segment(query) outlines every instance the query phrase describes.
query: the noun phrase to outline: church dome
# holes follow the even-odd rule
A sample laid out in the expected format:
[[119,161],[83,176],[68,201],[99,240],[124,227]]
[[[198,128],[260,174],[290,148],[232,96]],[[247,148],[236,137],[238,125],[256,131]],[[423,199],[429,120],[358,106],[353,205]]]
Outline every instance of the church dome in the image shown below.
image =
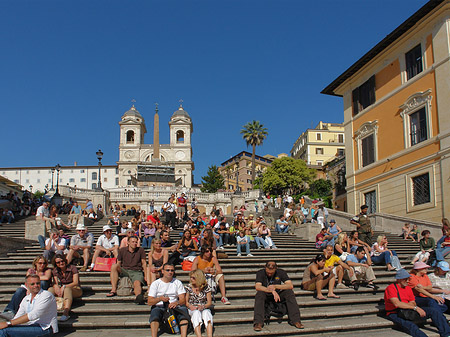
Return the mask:
[[141,118],[142,120],[142,117],[138,110],[136,109],[134,105],[127,111],[126,111],[122,117],[123,118],[128,117]]
[[191,119],[188,113],[183,109],[182,105],[180,105],[180,107],[173,113],[172,118],[179,117],[184,117],[190,119]]

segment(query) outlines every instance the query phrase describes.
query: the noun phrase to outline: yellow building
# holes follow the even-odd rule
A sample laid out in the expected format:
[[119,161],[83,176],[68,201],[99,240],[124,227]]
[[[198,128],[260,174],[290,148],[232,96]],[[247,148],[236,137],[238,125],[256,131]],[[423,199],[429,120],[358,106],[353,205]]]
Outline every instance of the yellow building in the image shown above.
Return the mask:
[[342,124],[330,123],[323,123],[321,120],[318,125],[313,129],[308,129],[300,135],[294,144],[290,152],[292,157],[295,159],[302,159],[310,166],[321,166],[326,162],[338,156],[344,155],[345,148],[344,141],[344,128]]
[[361,204],[368,204],[370,211],[404,216],[439,222],[443,216],[450,217],[450,80],[450,0],[429,1],[420,9],[362,57],[322,91],[321,93],[343,97],[346,159],[346,171],[348,212],[357,213]]
[[[252,154],[246,151],[242,151],[221,164],[221,165],[218,169],[220,173],[224,178],[225,189],[235,191],[237,186],[239,186],[239,191],[253,190],[251,176],[252,178],[252,164],[251,160]],[[270,166],[273,160],[267,156],[262,157],[255,154],[255,169],[257,173],[259,171],[264,172],[268,166]]]

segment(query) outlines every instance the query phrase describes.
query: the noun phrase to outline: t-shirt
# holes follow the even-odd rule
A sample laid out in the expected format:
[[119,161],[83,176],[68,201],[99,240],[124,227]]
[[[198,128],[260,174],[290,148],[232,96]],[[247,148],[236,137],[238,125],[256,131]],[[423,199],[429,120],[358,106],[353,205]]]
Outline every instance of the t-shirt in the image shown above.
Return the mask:
[[73,282],[73,275],[77,274],[79,273],[78,269],[74,266],[72,265],[68,265],[64,274],[60,270],[59,268],[54,268],[52,271],[53,276],[56,276],[62,285],[64,285],[69,284]]
[[80,205],[76,206],[72,206],[71,211],[72,212],[74,213],[72,214],[80,214],[82,209]]
[[325,263],[325,267],[332,267],[340,261],[340,259],[337,255],[333,254],[332,254],[330,258],[327,259]]
[[[162,296],[169,297],[169,303],[175,302],[179,300],[178,296],[187,293],[181,281],[175,278],[173,278],[171,282],[167,283],[162,280],[163,279],[158,279],[152,283],[150,287],[148,292],[148,296],[155,298]],[[155,305],[159,306],[163,306],[165,302],[160,301]]]
[[408,286],[412,288],[415,296],[426,297],[428,297],[420,293],[413,289],[419,284],[420,284],[425,287],[428,286],[432,286],[432,284],[429,278],[426,274],[420,277],[414,274],[410,274],[411,276],[408,283]]
[[85,233],[84,237],[80,237],[79,233],[73,236],[72,236],[70,244],[72,246],[91,246],[92,248],[93,242],[93,236],[89,235],[89,233]]
[[142,247],[138,247],[132,252],[129,251],[128,247],[124,247],[119,249],[118,260],[119,261],[121,262],[121,266],[125,269],[138,271],[142,271],[143,270],[142,261],[143,259],[145,262],[146,257],[145,255],[145,251]]
[[[389,316],[390,312],[396,310],[396,308],[394,304],[389,300],[392,298],[398,298],[397,290],[395,286],[395,284],[390,284],[385,290],[384,296],[385,306],[385,310]],[[398,291],[400,295],[401,301],[401,302],[408,303],[412,301],[416,301],[412,290],[408,285],[404,288],[397,284]]]
[[110,249],[114,247],[119,245],[119,240],[117,235],[111,235],[110,239],[107,238],[105,234],[102,234],[98,239],[96,244],[97,246],[101,246],[106,249]]
[[186,198],[183,197],[179,197],[177,198],[178,204],[179,207],[183,207],[185,206],[187,201]]
[[358,260],[358,258],[353,254],[349,254],[346,259],[347,263],[349,260],[350,262],[359,263],[367,263],[367,258],[364,256],[362,259]]
[[59,237],[56,242],[53,239],[47,238],[45,242],[46,247],[48,243],[52,240],[52,245],[51,243],[50,251],[55,252],[59,249],[56,246],[56,245],[61,246],[65,246],[66,240],[63,238]]
[[283,229],[289,224],[284,220],[282,221],[283,220],[278,219],[276,222],[282,230]]
[[262,269],[258,271],[256,275],[256,279],[255,283],[260,283],[265,287],[272,284],[276,285],[280,285],[291,279],[283,269],[277,269],[274,274],[270,277],[267,276],[266,271],[265,269]]
[[236,237],[237,243],[240,244],[241,244],[241,243],[246,241],[248,243],[250,241],[248,236],[246,235],[242,237],[240,235]]
[[[445,290],[450,290],[450,273],[446,273],[445,275],[441,277],[434,274],[435,273],[429,273],[428,276],[434,288],[439,288]],[[450,295],[445,295],[446,299],[450,300]]]
[[40,217],[42,216],[47,217],[49,216],[49,212],[48,208],[43,207],[45,206],[42,206],[38,207],[38,208],[36,212],[36,217]]

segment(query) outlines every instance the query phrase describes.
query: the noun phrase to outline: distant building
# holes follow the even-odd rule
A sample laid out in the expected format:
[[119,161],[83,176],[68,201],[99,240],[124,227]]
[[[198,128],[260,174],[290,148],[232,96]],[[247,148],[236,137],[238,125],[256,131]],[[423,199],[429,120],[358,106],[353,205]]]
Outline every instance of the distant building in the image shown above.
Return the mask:
[[434,0],[427,3],[357,61],[341,75],[325,88],[321,93],[343,97],[345,134],[347,192],[348,212],[358,213],[360,205],[367,204],[370,212],[378,212],[438,222],[444,217],[450,217],[450,89],[449,85],[450,63],[449,53],[450,0]]
[[295,159],[301,159],[305,161],[308,166],[312,167],[321,166],[326,162],[337,156],[341,156],[345,154],[344,133],[344,128],[342,124],[332,123],[323,123],[321,120],[318,125],[313,129],[308,129],[300,135],[294,144],[290,152],[292,157]]
[[[239,191],[246,191],[252,189],[252,180],[251,182],[252,174],[252,154],[246,151],[242,151],[221,164],[221,165],[218,169],[220,173],[224,178],[225,182],[225,189],[235,191],[237,185]],[[271,164],[273,160],[272,159],[255,155],[255,169],[257,173],[259,171],[264,172]],[[239,183],[236,183],[237,179]]]
[[347,204],[346,181],[346,168],[345,155],[343,156],[338,156],[327,162],[322,166],[322,170],[324,174],[324,179],[331,181],[333,185],[332,188],[333,197],[332,202],[333,208],[337,210],[347,212]]

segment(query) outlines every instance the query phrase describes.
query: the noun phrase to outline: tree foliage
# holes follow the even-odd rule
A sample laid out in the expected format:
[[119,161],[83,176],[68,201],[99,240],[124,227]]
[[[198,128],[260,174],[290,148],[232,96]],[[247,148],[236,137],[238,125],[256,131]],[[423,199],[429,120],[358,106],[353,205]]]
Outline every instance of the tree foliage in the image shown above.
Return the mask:
[[274,195],[280,195],[286,193],[292,194],[297,194],[306,188],[306,185],[310,183],[315,176],[315,170],[307,167],[305,162],[299,159],[295,159],[291,157],[285,157],[276,159],[272,163],[272,165],[263,173],[263,188],[264,192]]
[[247,146],[252,145],[252,180],[253,186],[255,181],[255,152],[256,146],[262,145],[263,142],[266,138],[268,134],[267,129],[259,121],[253,120],[252,122],[248,122],[243,128],[240,132],[243,138],[246,142]]
[[204,192],[215,193],[217,190],[225,188],[223,176],[219,173],[217,166],[213,165],[208,168],[207,175],[202,177],[202,184],[201,191]]
[[310,184],[310,197],[315,198],[324,198],[330,196],[332,193],[332,182],[329,180],[321,179],[317,179]]

